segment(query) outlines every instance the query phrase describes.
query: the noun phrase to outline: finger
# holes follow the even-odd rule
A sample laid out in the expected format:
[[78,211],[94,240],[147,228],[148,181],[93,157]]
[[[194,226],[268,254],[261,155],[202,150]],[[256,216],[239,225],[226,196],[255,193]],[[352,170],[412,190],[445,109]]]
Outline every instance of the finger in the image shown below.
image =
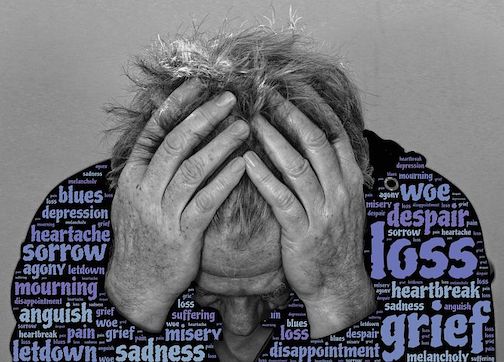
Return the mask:
[[358,174],[362,174],[356,160],[354,151],[349,137],[340,119],[333,110],[318,94],[312,87],[306,86],[305,92],[315,100],[322,111],[330,129],[328,137],[330,143],[336,151],[336,154],[338,158],[340,168],[342,171],[345,178],[350,174],[357,172]]
[[143,176],[144,173],[156,149],[165,137],[170,125],[180,117],[182,113],[196,97],[200,94],[203,89],[201,82],[194,78],[185,82],[171,93],[164,101],[151,117],[137,139],[123,172],[132,173]]
[[327,137],[330,143],[342,132],[345,132],[345,130],[342,123],[337,115],[333,110],[317,92],[317,91],[310,86],[306,84],[300,87],[302,88],[302,93],[307,95],[317,106],[322,112],[326,120],[323,125],[328,128],[327,133]]
[[340,134],[331,141],[332,145],[336,151],[337,156],[340,167],[344,176],[345,180],[353,179],[356,178],[362,180],[361,183],[363,183],[363,178],[362,171],[360,167],[357,162],[353,148],[349,136],[343,128],[343,131],[339,133]]
[[302,205],[289,188],[279,181],[253,151],[249,151],[243,155],[246,162],[246,170],[247,174],[265,200],[270,206],[276,218],[281,225],[283,229],[294,232],[305,229],[308,224],[308,217]]
[[201,190],[200,190],[187,206],[183,212],[181,218],[181,227],[194,230],[198,230],[202,232],[207,228],[218,209],[236,186],[239,182],[245,171],[245,163],[242,157],[238,157],[233,160],[223,168],[221,172],[207,185]]
[[[284,121],[286,128],[294,132],[302,147],[306,156],[309,160],[326,195],[331,191],[335,183],[340,182],[342,176],[336,150],[329,142],[324,132],[319,128],[302,112],[290,102],[277,93],[273,95],[273,102],[278,105],[275,111],[275,116]],[[322,108],[326,105],[324,115],[328,117],[330,123],[336,122],[340,123],[339,119],[325,102],[317,95],[315,101],[319,103]]]
[[254,125],[257,131],[257,135],[269,157],[284,177],[284,181],[291,186],[304,206],[306,210],[310,210],[312,205],[323,201],[324,195],[321,185],[308,160],[293,148],[280,132],[279,132],[263,117],[258,115],[253,118]]
[[326,123],[329,127],[329,131],[328,138],[329,142],[336,151],[339,163],[339,165],[345,179],[346,179],[350,176],[358,176],[362,177],[362,172],[356,160],[355,153],[351,143],[351,141],[340,119],[333,110],[311,86],[305,85],[303,91],[306,94],[312,99],[314,99],[324,115]]
[[181,212],[199,187],[208,176],[241,144],[246,140],[249,134],[249,127],[247,123],[242,120],[237,120],[216,137],[203,148],[182,163],[167,187],[163,199],[163,204],[177,208]]
[[235,103],[236,99],[232,93],[228,92],[224,92],[223,94],[205,103],[194,111],[183,121],[176,126],[164,139],[154,155],[146,171],[143,183],[146,187],[161,195],[164,193],[165,189],[182,162],[192,151],[220,122],[226,118]]

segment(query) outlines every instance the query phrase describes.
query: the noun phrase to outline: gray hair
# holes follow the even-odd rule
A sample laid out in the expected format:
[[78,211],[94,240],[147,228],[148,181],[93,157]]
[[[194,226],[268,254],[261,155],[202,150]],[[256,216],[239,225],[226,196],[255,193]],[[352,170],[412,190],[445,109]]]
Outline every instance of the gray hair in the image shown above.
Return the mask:
[[[246,121],[251,120],[254,114],[260,113],[267,119],[302,153],[296,139],[273,112],[276,106],[271,97],[274,92],[278,92],[290,101],[324,131],[330,140],[337,137],[338,129],[323,112],[328,106],[337,115],[350,138],[356,160],[361,169],[367,186],[372,183],[367,142],[363,135],[364,124],[357,90],[344,71],[339,59],[323,54],[316,46],[314,41],[292,29],[276,30],[263,25],[233,33],[222,31],[213,35],[203,34],[197,31],[190,37],[179,36],[170,41],[157,40],[146,54],[135,58],[134,64],[135,74],[127,75],[133,81],[136,95],[129,106],[108,106],[107,111],[118,121],[115,130],[120,134],[112,152],[112,169],[108,176],[112,187],[116,187],[119,176],[140,133],[151,116],[167,96],[187,79],[197,78],[204,84],[205,90],[190,108],[194,108],[215,95],[226,90],[235,94],[237,101],[230,118],[238,117]],[[218,228],[223,225],[239,225],[241,238],[244,242],[261,230],[273,216],[268,205],[245,174],[237,186],[222,205],[216,214],[209,228]],[[223,166],[231,159],[250,150],[255,151],[280,180],[281,176],[265,153],[252,128],[249,139],[224,162]],[[231,118],[221,123],[194,152],[202,147],[231,123]],[[168,128],[168,132],[185,118],[181,117]]]

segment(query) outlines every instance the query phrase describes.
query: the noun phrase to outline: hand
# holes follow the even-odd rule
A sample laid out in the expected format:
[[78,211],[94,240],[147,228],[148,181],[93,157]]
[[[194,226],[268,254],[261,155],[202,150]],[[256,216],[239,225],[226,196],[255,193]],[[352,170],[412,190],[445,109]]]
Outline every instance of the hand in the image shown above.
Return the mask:
[[[245,170],[244,160],[240,157],[233,160],[207,185],[196,193],[199,186],[249,135],[249,127],[243,120],[237,120],[190,158],[191,152],[214,127],[228,116],[236,100],[232,94],[227,92],[199,107],[167,135],[165,130],[198,95],[202,90],[201,84],[196,80],[186,82],[172,93],[147,123],[136,144],[120,176],[112,207],[112,224],[115,236],[113,253],[106,277],[106,288],[110,299],[127,319],[147,331],[161,331],[168,311],[175,300],[194,280],[199,269],[203,234],[219,207],[239,181]],[[147,149],[157,148],[152,155]]]
[[281,227],[282,262],[287,281],[306,306],[312,338],[319,338],[336,332],[351,325],[374,311],[374,291],[365,269],[363,257],[363,239],[365,216],[362,172],[357,164],[347,135],[339,119],[325,103],[320,105],[339,130],[337,139],[334,144],[330,144],[323,131],[318,128],[298,109],[280,96],[276,95],[280,104],[275,114],[284,120],[287,128],[294,132],[301,146],[304,157],[266,120],[259,115],[254,118],[254,126],[267,154],[282,175],[285,184],[278,180],[254,152],[249,151],[244,155],[247,174],[271,207]]

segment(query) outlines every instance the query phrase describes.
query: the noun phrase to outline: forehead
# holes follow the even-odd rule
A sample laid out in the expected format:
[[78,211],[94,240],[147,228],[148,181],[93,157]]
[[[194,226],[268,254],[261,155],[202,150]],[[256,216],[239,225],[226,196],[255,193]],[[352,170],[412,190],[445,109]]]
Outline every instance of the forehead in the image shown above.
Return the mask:
[[242,296],[267,294],[275,291],[285,283],[285,276],[282,268],[266,273],[252,277],[232,278],[212,275],[201,271],[196,281],[197,285],[204,290],[212,294],[230,296]]
[[243,278],[252,277],[267,273],[272,272],[280,268],[281,264],[280,227],[276,221],[269,221],[267,226],[255,234],[247,237],[247,240],[240,240],[244,237],[237,225],[230,225],[225,223],[218,229],[216,228],[208,229],[203,240],[203,247],[201,261],[201,270],[206,273],[218,276],[232,278]]
[[259,233],[254,235],[244,242],[239,242],[238,238],[242,237],[237,229],[230,226],[222,228],[208,230],[205,236],[202,253],[200,272],[196,281],[200,287],[214,294],[229,295],[253,295],[267,293],[281,286],[285,279],[281,262],[280,228],[277,222],[271,222]]

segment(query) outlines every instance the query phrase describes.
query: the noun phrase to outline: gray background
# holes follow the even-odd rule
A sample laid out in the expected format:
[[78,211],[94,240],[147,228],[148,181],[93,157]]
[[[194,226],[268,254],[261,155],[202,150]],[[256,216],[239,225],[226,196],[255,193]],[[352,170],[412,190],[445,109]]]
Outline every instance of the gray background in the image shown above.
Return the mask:
[[[9,356],[8,343],[15,323],[10,308],[10,287],[13,271],[20,255],[20,246],[33,215],[47,193],[59,182],[84,167],[107,158],[111,140],[104,140],[101,133],[107,126],[101,108],[104,103],[114,100],[125,102],[129,99],[127,79],[121,75],[128,57],[141,51],[158,34],[171,34],[190,25],[192,19],[201,20],[206,16],[204,27],[213,31],[226,16],[254,24],[256,18],[270,14],[272,4],[279,19],[286,20],[290,3],[297,10],[309,33],[335,50],[349,61],[352,75],[362,92],[367,126],[385,138],[394,139],[408,150],[414,150],[426,155],[429,166],[459,186],[474,204],[482,224],[487,253],[496,266],[497,278],[493,285],[499,341],[504,333],[504,263],[504,252],[502,248],[504,131],[504,6],[501,0],[471,1],[378,1],[374,0],[306,1],[200,1],[50,0],[43,1],[0,1],[0,68],[1,234],[0,355],[3,361]],[[504,355],[502,342],[498,351],[500,356]]]

